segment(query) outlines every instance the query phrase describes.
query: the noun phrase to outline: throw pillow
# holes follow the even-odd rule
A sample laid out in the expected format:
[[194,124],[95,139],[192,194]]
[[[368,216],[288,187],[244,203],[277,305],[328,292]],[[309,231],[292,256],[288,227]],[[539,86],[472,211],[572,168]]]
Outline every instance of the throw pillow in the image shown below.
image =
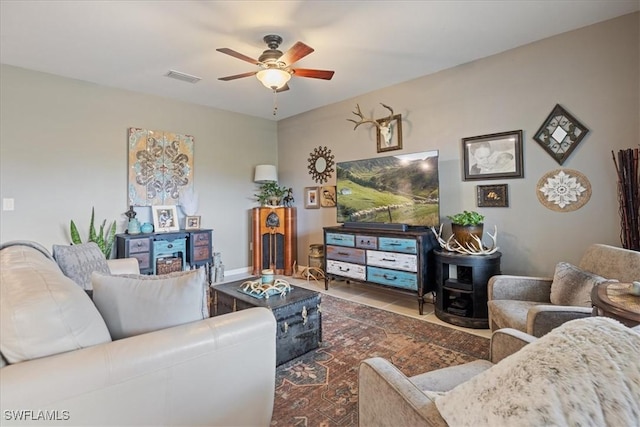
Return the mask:
[[462,426],[561,426],[596,425],[624,426],[637,425],[640,402],[637,397],[640,391],[640,334],[610,318],[600,317],[589,317],[567,322],[476,376],[436,399],[435,403],[441,415],[449,425]]
[[91,289],[91,274],[96,271],[108,274],[109,268],[105,256],[95,242],[86,243],[74,245],[53,245],[53,256],[63,273],[84,289],[90,291]]
[[64,275],[54,261],[36,248],[22,245],[14,245],[0,250],[0,351],[7,362],[11,364],[91,346],[112,341],[104,321],[86,293],[69,278]]
[[93,294],[93,301],[104,319],[113,339],[118,339],[141,334],[203,319],[209,316],[207,296],[207,283],[204,268],[201,269],[156,276],[138,275],[107,275],[95,272],[92,276]]
[[581,269],[567,262],[561,262],[557,264],[551,288],[550,299],[551,303],[556,305],[571,306],[591,307],[591,294],[592,288],[596,285],[610,280]]

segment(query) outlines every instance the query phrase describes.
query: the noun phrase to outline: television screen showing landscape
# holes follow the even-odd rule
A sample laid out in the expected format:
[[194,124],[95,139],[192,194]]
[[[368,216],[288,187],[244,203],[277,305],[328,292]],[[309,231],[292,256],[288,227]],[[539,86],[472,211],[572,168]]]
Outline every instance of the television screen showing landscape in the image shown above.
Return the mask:
[[395,223],[417,226],[438,226],[439,220],[438,150],[336,163],[337,187],[337,223],[354,222]]

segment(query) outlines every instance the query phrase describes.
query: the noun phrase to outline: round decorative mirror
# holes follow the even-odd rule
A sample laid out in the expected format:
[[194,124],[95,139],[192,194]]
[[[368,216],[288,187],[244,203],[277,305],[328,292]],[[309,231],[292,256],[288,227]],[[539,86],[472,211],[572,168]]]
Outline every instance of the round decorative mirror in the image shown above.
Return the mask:
[[319,146],[318,148],[315,148],[308,159],[309,165],[308,163],[309,174],[313,176],[314,181],[321,184],[324,182],[328,182],[328,178],[330,178],[333,171],[334,173],[334,155],[332,155],[330,150],[326,147]]

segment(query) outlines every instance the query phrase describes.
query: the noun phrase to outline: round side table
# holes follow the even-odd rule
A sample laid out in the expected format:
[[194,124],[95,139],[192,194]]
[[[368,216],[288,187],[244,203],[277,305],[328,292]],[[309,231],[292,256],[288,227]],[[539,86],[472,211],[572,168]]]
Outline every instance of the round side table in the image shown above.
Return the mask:
[[598,285],[593,288],[591,294],[594,315],[605,316],[613,318],[630,327],[633,327],[640,324],[640,297],[630,293],[631,283],[606,282]]
[[467,255],[435,249],[434,253],[435,263],[436,295],[435,314],[437,318],[451,324],[469,328],[488,329],[487,284],[491,276],[500,274],[500,263],[501,253],[497,252],[489,255]]

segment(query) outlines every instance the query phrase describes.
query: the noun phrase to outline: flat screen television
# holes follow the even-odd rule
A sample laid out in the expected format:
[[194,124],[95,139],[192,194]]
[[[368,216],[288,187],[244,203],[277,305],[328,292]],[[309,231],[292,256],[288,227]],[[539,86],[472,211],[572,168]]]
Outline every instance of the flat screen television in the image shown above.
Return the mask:
[[415,227],[439,226],[439,191],[438,168],[438,150],[405,154],[336,163],[337,186],[336,190],[337,222],[349,225],[356,223],[365,224],[402,224]]

